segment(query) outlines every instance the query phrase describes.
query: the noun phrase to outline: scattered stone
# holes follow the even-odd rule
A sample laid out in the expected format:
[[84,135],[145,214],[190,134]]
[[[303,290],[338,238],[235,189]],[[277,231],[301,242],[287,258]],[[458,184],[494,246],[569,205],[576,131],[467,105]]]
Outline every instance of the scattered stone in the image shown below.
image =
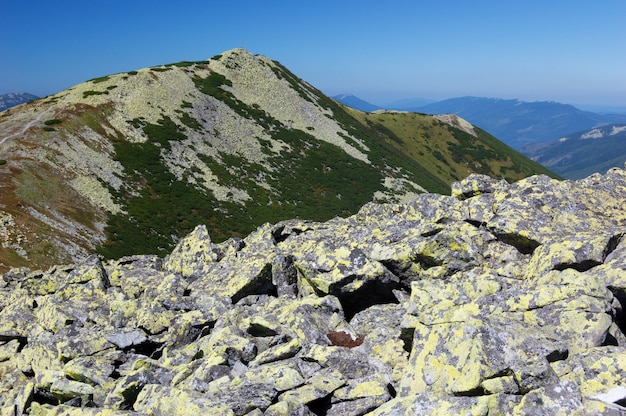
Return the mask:
[[0,414],[50,415],[322,415],[474,414],[479,415],[626,415],[626,313],[626,212],[626,172],[617,169],[579,181],[560,182],[539,175],[511,184],[475,174],[452,186],[452,196],[424,194],[405,204],[367,204],[354,216],[318,223],[296,220],[264,225],[247,237],[214,244],[206,227],[200,225],[163,260],[155,256],[133,256],[107,262],[93,255],[78,264],[53,267],[44,272],[17,268],[0,277]]

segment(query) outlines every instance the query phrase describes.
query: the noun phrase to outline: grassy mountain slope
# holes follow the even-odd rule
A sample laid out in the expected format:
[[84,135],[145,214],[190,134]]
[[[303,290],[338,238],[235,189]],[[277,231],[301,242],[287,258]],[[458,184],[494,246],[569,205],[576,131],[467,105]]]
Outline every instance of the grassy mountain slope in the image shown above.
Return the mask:
[[432,116],[418,113],[404,112],[386,112],[362,113],[353,111],[352,114],[363,123],[394,138],[390,143],[409,158],[418,161],[419,165],[439,181],[447,184],[464,178],[471,173],[480,173],[509,180],[514,180],[534,174],[555,175],[540,164],[532,161],[489,134],[454,115],[444,115]]
[[[479,132],[480,141],[457,127],[469,128],[458,120],[448,124],[429,116],[368,115],[350,109],[325,96],[277,62],[237,48],[205,61],[177,63],[101,77],[75,86],[59,93],[0,113],[0,268],[30,264],[41,267],[75,260],[95,250],[108,257],[145,253],[164,254],[197,224],[207,224],[215,241],[245,235],[262,223],[297,217],[319,221],[352,213],[369,200],[395,201],[425,191],[448,193],[450,182],[476,171],[510,179],[545,171],[503,148],[490,152],[485,140],[497,141]],[[396,125],[393,117],[405,120]]]
[[553,102],[528,102],[512,99],[505,99],[474,97],[459,97],[430,104],[409,110],[431,114],[446,113],[453,113],[488,131],[515,149],[519,149],[525,145],[531,143],[552,141],[570,133],[593,128],[604,124],[626,122],[626,114],[602,115],[582,110],[570,105]]

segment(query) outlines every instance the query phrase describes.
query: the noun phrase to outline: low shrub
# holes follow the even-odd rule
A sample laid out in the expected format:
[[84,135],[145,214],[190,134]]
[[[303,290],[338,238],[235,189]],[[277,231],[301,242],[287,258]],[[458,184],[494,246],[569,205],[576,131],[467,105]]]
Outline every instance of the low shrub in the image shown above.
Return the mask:
[[107,94],[110,92],[106,91],[100,91],[88,90],[83,93],[83,98],[86,98],[92,95],[98,95]]
[[93,82],[95,84],[107,81],[111,77],[107,76],[103,76],[103,77],[96,78],[91,80],[91,82]]

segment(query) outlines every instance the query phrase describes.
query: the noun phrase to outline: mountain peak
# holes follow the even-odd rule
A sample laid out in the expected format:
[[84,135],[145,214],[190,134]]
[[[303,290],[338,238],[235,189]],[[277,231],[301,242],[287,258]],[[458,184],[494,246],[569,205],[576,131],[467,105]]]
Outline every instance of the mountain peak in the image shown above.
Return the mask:
[[[529,174],[549,172],[500,145],[484,132],[470,139],[456,125],[448,126],[430,116],[413,114],[366,114],[338,104],[276,62],[238,47],[205,61],[168,64],[99,77],[4,113],[0,121],[0,183],[4,185],[0,200],[0,219],[6,226],[0,229],[0,268],[36,263],[43,267],[76,260],[96,251],[110,259],[134,253],[166,253],[179,238],[199,224],[206,224],[215,238],[222,240],[243,235],[263,223],[294,217],[319,220],[351,214],[372,200],[394,202],[410,199],[422,191],[449,192],[449,184],[473,172],[488,173],[513,180]],[[437,137],[437,146],[427,138]]]
[[477,133],[474,128],[472,124],[460,117],[454,114],[439,114],[434,116],[435,118],[445,123],[461,130],[477,138]]
[[221,56],[228,57],[233,55],[238,56],[245,56],[250,57],[255,56],[253,53],[246,49],[245,48],[237,47],[238,48],[234,48],[225,51],[220,54]]

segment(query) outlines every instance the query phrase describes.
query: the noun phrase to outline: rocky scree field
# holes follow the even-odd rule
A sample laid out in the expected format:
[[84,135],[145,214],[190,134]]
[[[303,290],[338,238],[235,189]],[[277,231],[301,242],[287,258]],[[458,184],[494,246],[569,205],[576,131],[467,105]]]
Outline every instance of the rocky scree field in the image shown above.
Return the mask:
[[166,256],[136,255],[108,261],[94,254],[79,263],[37,271],[17,267],[0,276],[0,407],[3,415],[199,415],[431,415],[452,414],[497,415],[626,415],[626,321],[623,310],[626,303],[626,170],[614,169],[577,181],[558,181],[539,174],[510,184],[478,173],[452,185],[451,196],[424,193],[405,203],[367,203],[354,215],[322,222],[294,219],[263,225],[245,237],[213,242],[206,226],[198,226]]
[[279,63],[241,49],[234,49],[205,61],[176,63],[99,77],[55,94],[0,113],[0,272],[20,265],[45,269],[55,264],[74,263],[96,252],[108,260],[136,254],[167,255],[179,240],[200,224],[206,224],[215,243],[247,235],[262,224],[293,218],[320,221],[352,215],[368,201],[399,202],[423,192],[450,193],[450,184],[474,172],[512,181],[549,171],[508,148],[494,138],[459,119],[400,113],[369,114],[355,112],[333,101]]

